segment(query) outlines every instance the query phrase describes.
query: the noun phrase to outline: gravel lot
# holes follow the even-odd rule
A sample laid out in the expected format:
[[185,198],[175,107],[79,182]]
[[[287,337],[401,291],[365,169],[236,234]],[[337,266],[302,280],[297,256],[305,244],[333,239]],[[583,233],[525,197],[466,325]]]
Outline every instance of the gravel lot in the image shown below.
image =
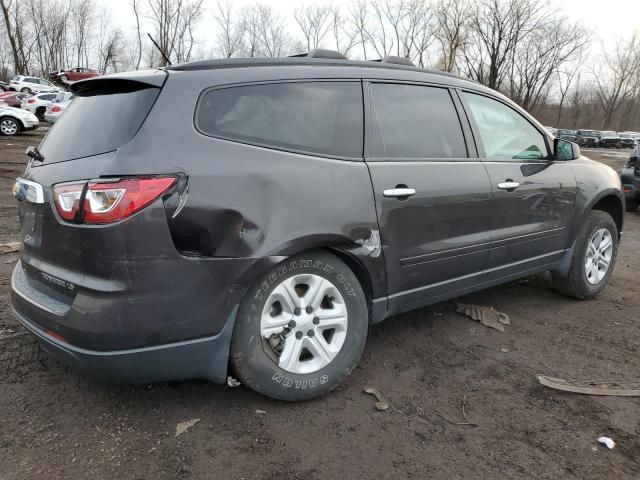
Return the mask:
[[[199,478],[258,479],[391,478],[597,478],[640,479],[640,398],[590,397],[550,390],[537,384],[535,373],[574,379],[637,382],[640,369],[640,276],[640,214],[627,214],[625,233],[615,275],[599,299],[583,303],[566,298],[551,290],[544,274],[467,296],[462,301],[492,306],[512,316],[505,334],[488,329],[458,314],[450,301],[387,320],[373,329],[359,367],[342,387],[326,398],[302,404],[287,404],[270,400],[241,387],[233,388],[196,381],[143,385],[102,384],[83,377],[50,359],[11,317],[9,306],[10,276],[17,254],[0,255],[0,476],[1,480],[38,478],[147,479]],[[0,242],[18,240],[17,212],[9,190],[23,166],[25,146],[37,143],[42,134],[37,132],[13,139],[0,138]],[[584,154],[619,169],[630,151],[584,149]],[[387,412],[377,412],[372,398],[362,392],[365,386],[376,386],[393,404]],[[596,444],[599,435],[610,435],[618,444],[612,451]],[[177,423],[200,418],[200,422],[176,438]],[[463,425],[462,399],[468,420],[478,425]]]

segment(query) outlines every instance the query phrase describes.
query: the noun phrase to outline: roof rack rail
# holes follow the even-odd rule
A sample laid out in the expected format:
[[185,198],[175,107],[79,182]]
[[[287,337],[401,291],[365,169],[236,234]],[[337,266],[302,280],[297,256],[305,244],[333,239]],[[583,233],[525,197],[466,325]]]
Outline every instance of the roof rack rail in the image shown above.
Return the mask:
[[326,49],[313,49],[308,52],[289,56],[292,57],[300,57],[313,58],[336,59],[342,59],[347,60],[347,57],[340,52]]
[[381,59],[373,60],[374,61],[382,63],[386,63],[403,65],[416,67],[416,66],[410,59],[403,57],[395,56],[391,55],[387,55]]

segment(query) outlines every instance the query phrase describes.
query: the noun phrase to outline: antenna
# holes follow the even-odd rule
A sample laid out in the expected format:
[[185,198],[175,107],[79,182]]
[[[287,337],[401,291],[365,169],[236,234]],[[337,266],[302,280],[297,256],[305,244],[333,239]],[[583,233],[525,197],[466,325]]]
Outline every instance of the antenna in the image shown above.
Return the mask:
[[148,36],[154,45],[163,57],[169,66],[173,65],[167,56],[153,38],[148,32],[147,34]]

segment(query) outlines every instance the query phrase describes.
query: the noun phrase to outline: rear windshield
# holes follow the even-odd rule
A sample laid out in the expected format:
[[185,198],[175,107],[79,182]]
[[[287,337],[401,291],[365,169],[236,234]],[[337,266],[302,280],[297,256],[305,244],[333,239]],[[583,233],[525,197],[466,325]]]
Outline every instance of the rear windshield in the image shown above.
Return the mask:
[[51,129],[43,141],[39,149],[44,158],[44,163],[51,163],[85,157],[113,151],[130,141],[142,125],[160,91],[158,88],[147,88],[126,93],[117,93],[83,97],[77,97]]

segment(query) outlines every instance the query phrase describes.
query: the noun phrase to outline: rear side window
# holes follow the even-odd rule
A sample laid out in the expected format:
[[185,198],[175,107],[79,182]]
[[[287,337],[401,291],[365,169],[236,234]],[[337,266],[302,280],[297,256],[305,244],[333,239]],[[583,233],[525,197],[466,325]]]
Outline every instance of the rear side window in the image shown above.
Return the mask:
[[372,139],[372,156],[390,159],[463,158],[467,157],[466,145],[458,116],[448,89],[415,85],[391,84],[372,84],[372,112],[380,130]]
[[131,92],[77,97],[51,129],[41,144],[40,149],[45,158],[44,163],[49,163],[85,157],[113,151],[125,144],[136,134],[153,105],[160,91],[158,88],[145,88]]
[[206,135],[279,149],[335,157],[361,158],[363,154],[363,110],[361,83],[357,82],[293,82],[287,83],[252,85],[210,90],[204,93],[199,103],[196,119],[198,129]]

